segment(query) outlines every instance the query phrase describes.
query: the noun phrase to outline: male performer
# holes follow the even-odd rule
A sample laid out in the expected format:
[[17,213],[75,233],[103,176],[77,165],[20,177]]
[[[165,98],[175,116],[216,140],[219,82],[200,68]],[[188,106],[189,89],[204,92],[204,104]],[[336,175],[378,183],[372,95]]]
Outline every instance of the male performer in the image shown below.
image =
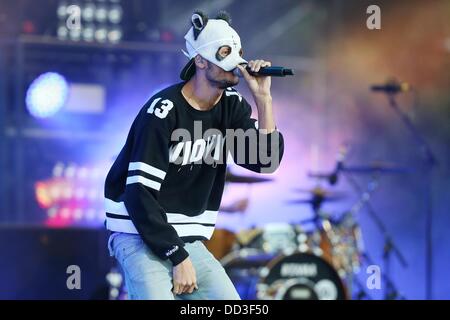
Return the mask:
[[[240,38],[230,24],[229,16],[222,12],[214,19],[209,19],[203,12],[195,12],[191,18],[192,26],[185,37],[188,56],[190,60],[181,73],[182,82],[171,86],[154,95],[143,107],[133,123],[125,144],[108,174],[105,185],[106,226],[112,233],[109,240],[109,248],[122,267],[130,299],[240,299],[238,294],[222,266],[205,247],[202,241],[209,239],[212,235],[224,187],[227,148],[231,152],[237,164],[256,172],[269,173],[276,170],[283,155],[283,138],[276,128],[272,108],[271,77],[253,76],[240,65],[248,62],[242,58]],[[233,71],[237,68],[242,73],[253,96],[258,112],[258,122],[251,118],[251,106],[232,86],[238,85],[239,79]],[[263,66],[270,66],[270,61],[254,60],[247,63],[255,73]],[[244,140],[228,135],[229,129],[247,133]],[[270,162],[264,161],[264,154],[270,155]],[[232,141],[236,142],[233,148],[225,146]],[[245,153],[241,158],[240,150]]]

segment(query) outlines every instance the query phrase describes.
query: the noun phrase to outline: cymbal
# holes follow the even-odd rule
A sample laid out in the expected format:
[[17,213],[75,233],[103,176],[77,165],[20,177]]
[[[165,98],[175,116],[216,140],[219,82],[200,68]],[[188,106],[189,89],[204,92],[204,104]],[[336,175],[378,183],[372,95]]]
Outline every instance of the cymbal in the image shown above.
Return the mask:
[[324,202],[334,202],[342,200],[347,198],[346,194],[339,192],[334,192],[327,190],[320,188],[322,187],[317,187],[312,189],[295,189],[298,191],[308,193],[312,196],[308,198],[295,199],[287,201],[290,204],[308,204],[312,206],[314,210],[318,210]]
[[318,204],[325,202],[334,202],[342,200],[346,198],[347,197],[339,196],[316,196],[318,197],[314,197],[307,199],[299,199],[289,200],[288,203],[291,204],[309,204],[313,205]]
[[[364,165],[343,165],[337,170],[344,172],[359,174],[372,174],[376,173],[380,174],[400,174],[411,173],[412,169],[396,165],[396,164],[384,162],[374,162]],[[323,179],[328,179],[326,180],[335,179],[339,172],[309,172],[308,176],[312,178]]]
[[402,174],[407,173],[412,171],[413,169],[400,166],[392,163],[384,162],[376,161],[378,162],[373,162],[369,164],[365,165],[343,166],[342,171],[346,172],[355,173],[362,173],[360,174],[369,173],[367,174],[373,173],[396,174]]
[[273,181],[273,179],[269,178],[250,176],[244,176],[236,175],[230,172],[227,172],[226,175],[225,180],[226,182],[235,183],[248,183],[246,184],[260,183]]
[[308,193],[312,195],[313,196],[334,197],[341,197],[343,198],[347,196],[347,194],[342,192],[328,190],[321,187],[315,187],[313,188],[295,188],[294,191],[302,193]]

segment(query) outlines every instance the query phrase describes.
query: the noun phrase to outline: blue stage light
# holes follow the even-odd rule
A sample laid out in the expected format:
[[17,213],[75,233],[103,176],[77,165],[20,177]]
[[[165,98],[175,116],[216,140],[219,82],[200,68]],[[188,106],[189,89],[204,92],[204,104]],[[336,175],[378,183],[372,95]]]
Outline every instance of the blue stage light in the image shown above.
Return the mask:
[[38,118],[46,118],[52,116],[60,110],[64,105],[67,99],[69,88],[66,79],[60,74],[52,72],[48,72],[41,75],[32,82],[27,91],[26,98],[26,105],[31,115]]

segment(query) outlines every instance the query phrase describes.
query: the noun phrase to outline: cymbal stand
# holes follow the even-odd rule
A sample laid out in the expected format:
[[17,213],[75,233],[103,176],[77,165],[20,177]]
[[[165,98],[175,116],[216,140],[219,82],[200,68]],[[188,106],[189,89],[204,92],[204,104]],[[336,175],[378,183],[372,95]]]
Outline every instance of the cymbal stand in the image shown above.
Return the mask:
[[[390,269],[390,259],[392,251],[405,269],[408,265],[403,255],[391,238],[383,222],[373,208],[370,201],[370,194],[378,188],[377,176],[374,176],[372,181],[369,182],[367,191],[364,191],[350,174],[344,173],[346,178],[358,194],[361,194],[361,202],[358,208],[358,212],[365,204],[368,214],[377,226],[384,238],[383,261],[385,270],[380,274],[385,281],[385,287],[386,285],[384,296],[386,300],[398,298],[399,296],[397,289],[391,280]],[[367,252],[363,252],[363,256],[369,264],[373,264]]]
[[425,218],[425,228],[426,250],[425,268],[426,278],[425,298],[428,300],[432,298],[433,290],[432,286],[433,282],[433,245],[432,241],[433,231],[432,232],[433,222],[432,190],[433,184],[433,172],[436,167],[438,167],[439,163],[429,144],[408,115],[401,110],[395,98],[395,93],[388,93],[389,105],[399,117],[411,134],[417,147],[422,154],[425,168],[424,172],[425,176],[424,201],[426,207]]

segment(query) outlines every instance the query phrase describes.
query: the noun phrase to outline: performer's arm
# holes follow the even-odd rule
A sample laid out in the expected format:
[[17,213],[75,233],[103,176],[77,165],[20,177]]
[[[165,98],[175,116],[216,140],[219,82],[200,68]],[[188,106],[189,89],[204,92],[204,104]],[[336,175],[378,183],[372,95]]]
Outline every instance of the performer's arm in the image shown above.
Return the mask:
[[[233,152],[233,158],[237,164],[250,170],[255,172],[266,173],[272,173],[277,169],[281,161],[284,150],[284,141],[283,136],[276,128],[272,104],[272,99],[270,91],[270,77],[254,77],[249,74],[245,68],[239,66],[251,92],[257,107],[258,113],[258,125],[256,125],[256,119],[251,118],[252,110],[250,104],[246,101],[244,97],[241,97],[240,106],[236,109],[236,113],[234,125],[235,129],[252,130],[256,130],[256,149],[250,143],[255,143],[246,138],[245,149],[245,161],[242,161],[244,158],[239,147],[236,142]],[[270,62],[266,62],[262,60],[250,61],[249,65],[254,71],[258,71],[261,66],[270,66]],[[253,157],[257,161],[251,161]],[[250,154],[255,152],[258,154]]]
[[[167,221],[164,210],[158,202],[159,192],[167,171],[169,162],[169,147],[171,130],[169,117],[158,117],[153,113],[149,113],[145,107],[136,120],[132,129],[134,138],[126,185],[124,202],[128,212],[137,230],[148,247],[161,259],[170,259],[174,267],[173,275],[174,285],[174,293],[179,294],[192,291],[196,285],[195,271],[188,256],[188,252],[184,248],[184,244],[173,227]],[[161,116],[165,113],[157,113]]]

